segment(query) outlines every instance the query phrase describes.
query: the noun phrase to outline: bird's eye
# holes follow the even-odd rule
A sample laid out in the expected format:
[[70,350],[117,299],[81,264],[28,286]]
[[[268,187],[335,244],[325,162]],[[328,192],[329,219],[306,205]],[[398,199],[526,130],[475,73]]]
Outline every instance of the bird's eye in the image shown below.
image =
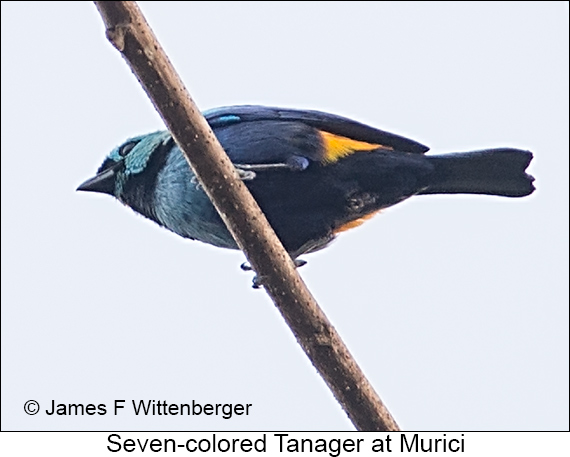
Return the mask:
[[119,151],[118,152],[121,157],[126,157],[130,151],[134,148],[137,143],[135,142],[129,142],[120,147]]

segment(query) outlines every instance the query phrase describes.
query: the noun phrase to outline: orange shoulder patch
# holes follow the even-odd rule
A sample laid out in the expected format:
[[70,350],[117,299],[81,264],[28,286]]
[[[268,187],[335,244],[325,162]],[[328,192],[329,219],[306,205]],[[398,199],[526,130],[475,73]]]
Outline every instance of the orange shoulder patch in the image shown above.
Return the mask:
[[363,224],[366,221],[370,219],[381,211],[382,210],[378,210],[373,212],[354,220],[348,222],[337,228],[334,232],[336,234],[346,231],[359,226]]
[[324,162],[329,163],[335,162],[340,159],[359,151],[369,151],[381,148],[389,150],[393,150],[392,147],[369,143],[337,135],[324,131],[319,131],[322,139],[325,150]]

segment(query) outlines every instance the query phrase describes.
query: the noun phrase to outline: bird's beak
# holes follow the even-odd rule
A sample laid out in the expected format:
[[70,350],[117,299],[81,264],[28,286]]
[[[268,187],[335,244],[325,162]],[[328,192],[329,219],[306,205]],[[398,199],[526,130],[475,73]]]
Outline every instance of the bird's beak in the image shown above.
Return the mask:
[[112,195],[114,195],[115,189],[115,168],[110,168],[83,182],[77,189],[79,191],[85,191],[105,193]]

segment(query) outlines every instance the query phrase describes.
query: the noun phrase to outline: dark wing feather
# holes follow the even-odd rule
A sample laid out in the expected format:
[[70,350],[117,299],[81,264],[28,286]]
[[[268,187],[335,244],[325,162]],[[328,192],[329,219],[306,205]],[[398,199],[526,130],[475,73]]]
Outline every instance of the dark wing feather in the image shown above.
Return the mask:
[[314,128],[359,141],[386,146],[398,151],[423,154],[430,148],[417,142],[358,122],[341,116],[310,110],[300,110],[250,105],[224,107],[208,110],[204,114],[212,128],[222,127],[241,122],[280,120],[290,122],[301,122]]

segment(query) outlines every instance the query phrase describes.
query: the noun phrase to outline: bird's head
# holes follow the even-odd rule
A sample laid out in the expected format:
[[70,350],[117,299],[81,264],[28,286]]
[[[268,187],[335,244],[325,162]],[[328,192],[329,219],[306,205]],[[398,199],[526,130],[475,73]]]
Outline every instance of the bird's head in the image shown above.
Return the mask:
[[128,140],[111,151],[98,170],[96,175],[82,183],[76,190],[94,192],[107,193],[121,200],[128,191],[132,184],[136,184],[137,178],[142,178],[146,175],[151,176],[153,171],[158,171],[164,162],[165,154],[172,144],[172,137],[168,131],[159,131],[153,133],[132,138]]
[[167,131],[161,131],[129,139],[112,151],[104,161],[98,170],[96,175],[82,183],[76,190],[83,191],[105,193],[113,196],[125,204],[139,212],[146,215],[152,210],[151,205],[157,175],[164,165],[168,153],[174,144],[171,134]]

